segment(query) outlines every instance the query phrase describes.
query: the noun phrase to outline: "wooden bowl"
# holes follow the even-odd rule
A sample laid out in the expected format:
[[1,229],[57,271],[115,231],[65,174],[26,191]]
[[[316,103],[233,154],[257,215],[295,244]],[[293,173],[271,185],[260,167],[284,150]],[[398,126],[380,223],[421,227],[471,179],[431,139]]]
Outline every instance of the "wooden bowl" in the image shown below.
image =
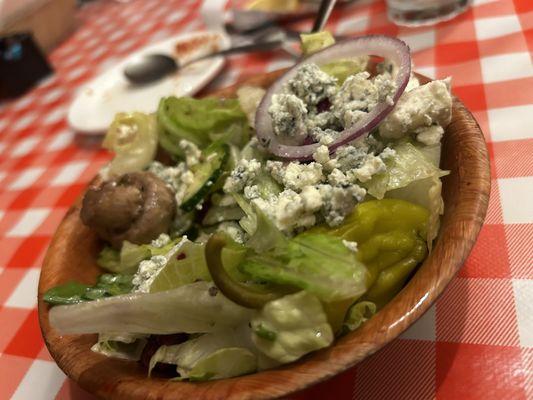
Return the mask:
[[[442,180],[445,209],[439,236],[430,255],[404,289],[386,306],[361,328],[336,341],[333,346],[311,354],[296,362],[272,370],[230,379],[199,383],[171,382],[163,378],[147,378],[146,371],[137,363],[113,359],[91,352],[90,348],[96,339],[96,335],[76,335],[60,337],[49,325],[47,304],[43,303],[42,296],[47,289],[70,280],[92,283],[101,271],[95,261],[101,245],[95,234],[83,225],[79,217],[79,202],[70,209],[55,234],[42,268],[39,286],[39,316],[42,333],[49,351],[61,369],[85,389],[103,398],[116,399],[269,399],[287,395],[329,378],[353,366],[397,337],[411,325],[430,307],[463,264],[473,246],[486,214],[490,188],[490,175],[487,151],[482,132],[471,114],[458,99],[454,98],[453,119],[444,136],[442,155],[442,167],[452,172]],[[278,71],[253,78],[245,83],[268,87],[282,71]],[[236,90],[235,86],[213,93],[219,96],[233,96]]]

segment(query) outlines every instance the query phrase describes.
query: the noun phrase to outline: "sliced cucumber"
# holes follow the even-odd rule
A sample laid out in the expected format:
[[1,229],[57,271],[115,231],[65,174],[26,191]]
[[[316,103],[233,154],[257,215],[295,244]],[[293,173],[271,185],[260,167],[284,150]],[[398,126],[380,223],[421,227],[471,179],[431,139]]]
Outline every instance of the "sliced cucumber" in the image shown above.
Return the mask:
[[213,143],[203,151],[204,162],[196,165],[194,169],[191,169],[194,175],[193,182],[190,184],[185,192],[181,207],[185,211],[191,211],[201,202],[212,189],[222,174],[229,155],[229,146],[224,143]]

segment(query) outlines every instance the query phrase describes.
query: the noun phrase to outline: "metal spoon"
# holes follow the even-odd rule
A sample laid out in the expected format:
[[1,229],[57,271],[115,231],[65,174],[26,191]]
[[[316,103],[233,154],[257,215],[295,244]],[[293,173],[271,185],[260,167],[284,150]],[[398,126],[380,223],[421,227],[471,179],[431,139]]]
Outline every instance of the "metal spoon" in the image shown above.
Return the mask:
[[200,56],[187,61],[188,62],[181,63],[174,58],[164,54],[150,54],[133,61],[126,66],[124,70],[124,74],[131,83],[138,84],[146,84],[157,80],[186,66],[198,61],[221,55],[226,55],[249,52],[260,51],[266,51],[278,48],[283,44],[283,40],[277,39],[273,40],[233,47]]

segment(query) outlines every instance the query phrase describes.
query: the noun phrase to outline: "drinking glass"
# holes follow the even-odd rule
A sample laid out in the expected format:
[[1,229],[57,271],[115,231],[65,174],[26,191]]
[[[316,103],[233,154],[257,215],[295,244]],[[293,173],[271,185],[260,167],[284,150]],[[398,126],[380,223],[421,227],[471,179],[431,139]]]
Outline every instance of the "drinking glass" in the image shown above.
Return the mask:
[[466,10],[472,0],[387,0],[388,12],[388,16],[391,21],[399,25],[410,26],[417,26],[428,25],[451,19]]

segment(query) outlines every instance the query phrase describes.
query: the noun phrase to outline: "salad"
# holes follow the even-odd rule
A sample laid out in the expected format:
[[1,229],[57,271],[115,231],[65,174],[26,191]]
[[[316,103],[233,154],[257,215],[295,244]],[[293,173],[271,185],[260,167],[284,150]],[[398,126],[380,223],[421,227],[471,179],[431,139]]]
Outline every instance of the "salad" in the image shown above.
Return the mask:
[[382,36],[367,36],[335,44],[327,32],[302,37],[306,57],[268,88],[241,86],[235,98],[162,98],[156,114],[118,113],[102,144],[116,154],[84,196],[80,212],[81,221],[100,236],[103,246],[96,262],[106,271],[93,286],[72,281],[46,291],[43,299],[51,305],[50,324],[61,334],[99,333],[92,350],[101,354],[144,363],[148,374],[165,370],[173,379],[195,381],[233,377],[292,362],[309,353],[331,345],[339,337],[357,329],[382,308],[403,288],[420,264],[424,261],[438,232],[443,206],[440,178],[447,173],[439,168],[442,136],[451,119],[452,102],[449,80],[436,80],[422,86],[412,73],[409,48],[398,39]]

